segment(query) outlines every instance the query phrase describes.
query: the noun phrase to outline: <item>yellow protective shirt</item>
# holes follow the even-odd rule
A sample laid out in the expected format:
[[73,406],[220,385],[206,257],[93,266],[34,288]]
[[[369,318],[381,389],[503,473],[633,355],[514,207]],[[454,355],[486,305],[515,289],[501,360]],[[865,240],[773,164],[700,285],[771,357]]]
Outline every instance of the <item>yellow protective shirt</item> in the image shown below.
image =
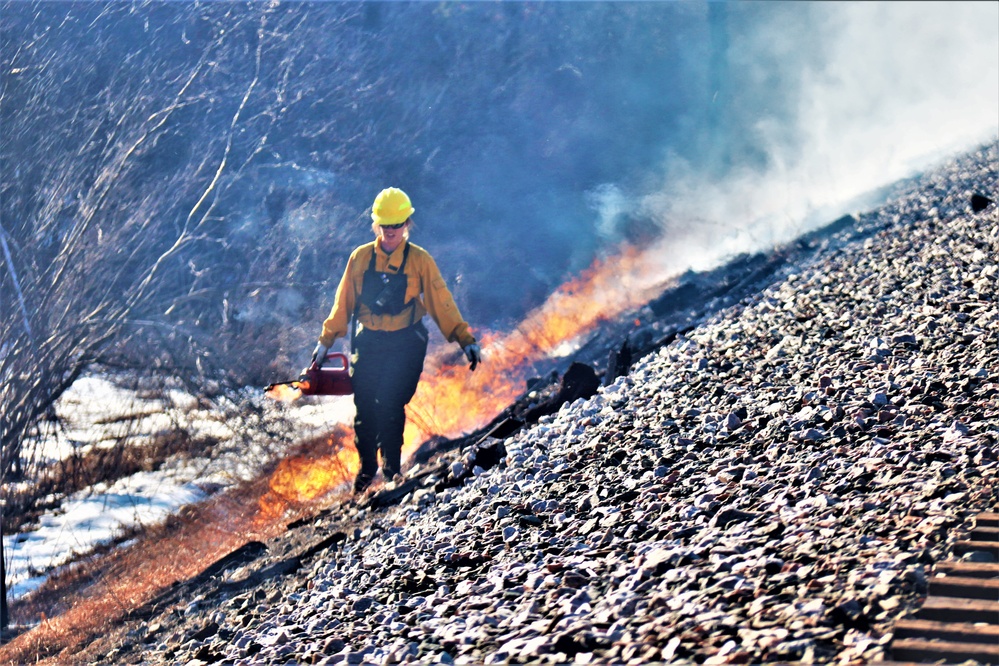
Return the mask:
[[[428,252],[415,244],[409,243],[409,254],[403,270],[407,278],[406,303],[415,300],[415,309],[407,306],[399,315],[375,315],[361,303],[357,316],[362,326],[375,330],[388,331],[400,330],[413,324],[429,313],[448,342],[457,342],[463,347],[476,342],[463,318],[434,260]],[[348,334],[350,323],[362,286],[364,273],[369,268],[372,252],[376,252],[375,271],[396,274],[402,265],[406,242],[401,243],[390,256],[382,250],[380,239],[356,248],[350,257],[338,287],[331,312],[324,322],[319,342],[329,347],[335,340]]]

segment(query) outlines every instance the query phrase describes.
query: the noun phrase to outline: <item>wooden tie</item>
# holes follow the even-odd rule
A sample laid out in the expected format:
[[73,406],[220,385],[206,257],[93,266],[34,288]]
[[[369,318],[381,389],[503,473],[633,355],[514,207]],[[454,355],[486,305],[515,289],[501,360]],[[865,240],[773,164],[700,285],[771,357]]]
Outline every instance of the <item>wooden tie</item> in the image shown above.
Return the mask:
[[999,664],[999,513],[982,513],[976,517],[975,526],[968,539],[957,542],[954,550],[957,557],[974,551],[992,554],[992,562],[951,561],[937,564],[929,581],[928,596],[920,610],[913,617],[897,621],[890,649],[890,658],[897,662],[956,664],[971,661],[983,664]]

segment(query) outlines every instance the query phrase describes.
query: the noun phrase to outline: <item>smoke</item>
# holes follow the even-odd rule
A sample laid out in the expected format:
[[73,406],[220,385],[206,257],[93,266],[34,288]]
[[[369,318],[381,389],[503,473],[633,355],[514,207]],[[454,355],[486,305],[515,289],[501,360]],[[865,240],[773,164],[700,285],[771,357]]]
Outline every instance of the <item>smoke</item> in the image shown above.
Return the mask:
[[855,193],[864,182],[889,180],[905,176],[973,143],[995,139],[999,122],[999,3],[855,3],[832,9],[830,19],[841,23],[827,67],[810,73],[802,105],[802,117],[813,121],[805,124],[807,144],[813,151],[834,154],[841,145],[845,149],[833,174],[839,187],[847,194]]
[[731,254],[766,249],[834,219],[854,206],[872,206],[877,189],[914,174],[955,153],[996,139],[999,128],[999,3],[836,3],[751,3],[714,6],[712,16],[713,49],[711,107],[704,115],[696,142],[668,145],[658,182],[624,201],[618,187],[603,186],[590,192],[589,201],[598,203],[598,229],[626,215],[652,218],[663,230],[662,241],[649,251],[648,262],[667,272],[710,267]]
[[[146,142],[130,179],[119,178],[112,210],[130,211],[129,193],[158,206],[156,233],[168,233],[198,198],[151,190],[175,179],[196,188],[191,165],[206,167],[225,136],[234,139],[211,222],[221,243],[197,245],[202,260],[221,267],[199,279],[238,301],[292,285],[322,312],[350,248],[370,238],[364,212],[381,186],[400,185],[417,201],[417,241],[433,252],[469,320],[478,326],[505,327],[542,303],[560,285],[627,241],[645,248],[660,233],[663,240],[649,257],[662,273],[708,266],[730,254],[765,248],[833,219],[864,195],[974,143],[994,139],[999,111],[999,4],[947,2],[351,3],[140,3],[128,6],[7,2],[2,28],[5,135],[0,147],[17,168],[5,178],[4,219],[33,219],[48,167],[100,159],[96,147],[83,154],[74,139],[91,135],[80,122],[149,122],[146,112],[118,117],[138,90],[149,109],[177,108],[157,142]],[[173,83],[200,71],[189,101],[175,107]],[[237,131],[233,132],[234,105],[252,90]],[[37,151],[39,135],[61,138],[55,151]]]
[[611,184],[602,184],[586,193],[586,200],[590,207],[597,212],[596,233],[604,242],[615,242],[620,240],[622,218],[629,212],[629,203],[627,197],[618,186]]

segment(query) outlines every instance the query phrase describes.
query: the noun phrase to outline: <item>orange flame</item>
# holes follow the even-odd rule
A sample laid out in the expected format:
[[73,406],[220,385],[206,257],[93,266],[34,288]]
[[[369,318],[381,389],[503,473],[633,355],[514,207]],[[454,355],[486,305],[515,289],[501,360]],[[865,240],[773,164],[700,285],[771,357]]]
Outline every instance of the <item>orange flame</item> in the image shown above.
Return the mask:
[[299,455],[282,460],[272,474],[269,483],[269,490],[259,499],[260,521],[267,521],[276,519],[283,515],[288,508],[315,501],[339,488],[356,474],[360,466],[352,432],[344,425],[339,425],[327,441],[330,448],[329,453],[319,456]]
[[[481,336],[480,345],[484,351],[484,362],[472,373],[452,348],[442,349],[428,357],[418,389],[408,407],[403,452],[404,459],[409,457],[423,441],[434,435],[453,437],[480,427],[512,403],[524,392],[526,379],[531,375],[537,362],[552,357],[562,345],[571,344],[602,321],[613,318],[648,301],[652,289],[662,287],[651,253],[627,247],[614,256],[596,261],[578,277],[561,286],[542,306],[531,312],[515,330],[507,334],[488,333]],[[262,510],[273,515],[289,503],[308,501],[339,485],[356,472],[359,466],[352,439],[331,458],[287,460],[280,465],[272,480],[267,509],[261,501]],[[302,393],[296,388],[281,386],[273,388],[276,399],[297,399]]]
[[[453,436],[481,426],[520,396],[534,363],[555,353],[561,345],[573,342],[602,320],[612,318],[649,300],[649,289],[662,285],[654,252],[623,251],[618,257],[596,262],[582,275],[563,286],[508,335],[487,334],[480,336],[485,361],[474,373],[454,361],[455,351],[439,351],[428,358],[425,375],[409,408],[405,450],[412,451],[415,443],[435,434]],[[327,441],[310,442],[325,449],[322,455],[314,453],[288,458],[277,466],[262,497],[257,483],[228,493],[201,508],[197,520],[182,526],[176,536],[146,540],[134,546],[138,560],[149,564],[126,576],[111,577],[109,592],[77,604],[55,622],[44,622],[39,629],[15,639],[4,649],[36,659],[39,641],[52,639],[38,636],[40,630],[71,636],[74,645],[92,625],[93,617],[119,617],[126,609],[137,608],[174,581],[193,576],[207,564],[249,539],[267,539],[277,535],[284,527],[281,520],[290,508],[306,510],[302,505],[323,498],[353,476],[359,467],[350,426],[339,424]],[[280,400],[296,400],[302,396],[296,382],[273,387],[268,396]],[[260,497],[257,513],[247,513],[253,497]],[[119,555],[133,550],[114,551]]]
[[429,359],[418,389],[409,407],[404,452],[407,456],[423,441],[433,435],[456,436],[481,426],[518,398],[525,390],[525,383],[537,362],[552,357],[562,345],[571,343],[600,323],[613,318],[648,301],[652,292],[662,282],[652,279],[656,272],[647,255],[632,247],[626,247],[615,256],[595,262],[578,277],[562,285],[542,306],[531,312],[515,330],[506,335],[488,334],[482,336],[481,345],[484,351],[484,361],[474,372],[444,360],[450,354],[440,353]]
[[269,388],[265,393],[266,396],[272,399],[284,402],[291,402],[297,400],[302,396],[302,392],[298,386],[298,382],[293,382],[289,384],[277,384]]

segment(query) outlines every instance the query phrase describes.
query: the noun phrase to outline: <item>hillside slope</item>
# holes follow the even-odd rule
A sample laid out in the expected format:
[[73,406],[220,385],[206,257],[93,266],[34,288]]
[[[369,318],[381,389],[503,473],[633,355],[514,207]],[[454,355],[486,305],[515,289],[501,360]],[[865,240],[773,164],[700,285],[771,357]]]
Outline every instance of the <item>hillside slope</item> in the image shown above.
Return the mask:
[[[291,527],[301,538],[251,546],[204,576],[212,586],[183,585],[94,644],[84,656],[64,654],[55,660],[66,663],[558,663],[836,661],[882,658],[895,620],[917,607],[926,590],[927,568],[947,555],[974,513],[999,507],[999,265],[999,217],[995,203],[974,213],[971,195],[999,192],[999,146],[993,145],[912,182],[910,190],[857,222],[874,232],[854,242],[829,242],[763,291],[726,309],[635,364],[629,375],[502,441],[505,458],[456,488],[424,486],[389,507],[365,500]],[[247,565],[266,550],[272,554],[267,567]],[[459,472],[460,453],[440,468]],[[30,634],[6,647],[25,650]]]

